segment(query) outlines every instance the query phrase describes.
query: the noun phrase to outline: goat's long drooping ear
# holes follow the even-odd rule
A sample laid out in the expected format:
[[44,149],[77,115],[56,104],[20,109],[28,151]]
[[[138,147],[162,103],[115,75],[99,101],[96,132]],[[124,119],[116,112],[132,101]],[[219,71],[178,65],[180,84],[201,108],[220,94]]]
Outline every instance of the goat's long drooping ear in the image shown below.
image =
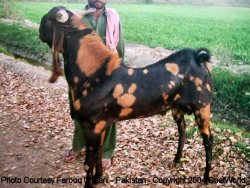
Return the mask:
[[64,34],[65,36],[64,31],[57,26],[55,26],[53,36],[52,53],[52,58],[53,56],[52,63],[52,75],[49,81],[50,83],[54,83],[57,79],[62,73],[61,63],[59,57],[59,53],[62,52],[63,52],[63,46]]
[[52,75],[50,79],[49,80],[50,83],[55,83],[57,79],[62,73],[61,63],[59,59],[59,53],[55,51],[54,51],[52,55],[52,59],[53,57],[52,62],[53,60],[52,65]]
[[61,28],[58,27],[60,26],[55,26],[54,29],[53,37],[52,50],[55,51],[62,52],[63,50],[63,42],[65,33],[64,32]]
[[71,12],[79,18],[81,18],[85,15],[96,11],[96,8],[90,8],[86,10],[70,10]]

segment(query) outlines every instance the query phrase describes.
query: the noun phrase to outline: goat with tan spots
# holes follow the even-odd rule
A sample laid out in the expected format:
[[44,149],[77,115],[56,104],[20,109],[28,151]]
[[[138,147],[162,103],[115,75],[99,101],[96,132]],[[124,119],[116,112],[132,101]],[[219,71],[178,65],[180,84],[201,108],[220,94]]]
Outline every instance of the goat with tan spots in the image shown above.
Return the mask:
[[[171,109],[174,118],[178,126],[179,138],[177,153],[174,160],[176,163],[180,161],[185,140],[185,130],[186,124],[184,118],[184,114],[194,114],[196,122],[202,135],[206,153],[206,164],[204,177],[204,181],[207,183],[209,179],[209,172],[211,168],[212,152],[212,137],[210,129],[211,78],[208,64],[210,57],[208,50],[204,49],[195,50],[189,49],[185,49],[178,51],[170,56],[144,68],[131,68],[124,65],[121,61],[117,54],[111,51],[105,46],[100,38],[94,31],[86,26],[79,17],[85,13],[82,12],[73,13],[63,7],[56,7],[51,10],[42,18],[40,28],[40,39],[49,45],[53,50],[53,73],[51,82],[54,82],[60,73],[58,53],[62,53],[64,58],[64,68],[65,74],[73,99],[73,105],[80,123],[85,130],[87,151],[86,154],[85,165],[88,166],[87,171],[87,177],[85,187],[91,187],[93,183],[98,183],[98,180],[102,174],[101,156],[101,152],[106,130],[108,129],[111,124],[118,121],[141,117],[145,117],[157,114],[162,114]],[[96,168],[95,174],[94,167]]]

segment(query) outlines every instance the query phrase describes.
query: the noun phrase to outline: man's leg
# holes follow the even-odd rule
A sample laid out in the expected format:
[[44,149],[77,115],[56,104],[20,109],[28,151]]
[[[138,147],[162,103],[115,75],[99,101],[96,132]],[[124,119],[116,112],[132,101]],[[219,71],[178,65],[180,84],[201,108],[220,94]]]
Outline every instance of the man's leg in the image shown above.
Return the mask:
[[79,123],[75,118],[74,124],[75,126],[73,136],[72,145],[72,149],[68,151],[64,158],[64,161],[69,163],[74,161],[81,153],[82,149],[85,148],[86,145],[84,136],[84,132],[83,128],[79,125]]
[[73,162],[76,158],[81,152],[82,149],[85,148],[85,144],[84,131],[82,127],[80,125],[76,117],[76,114],[73,105],[73,101],[71,93],[69,88],[68,92],[68,96],[70,108],[70,113],[71,117],[74,122],[74,130],[72,143],[72,147],[67,153],[64,157],[64,161],[67,162]]
[[[83,148],[85,148],[86,144],[84,133],[84,129],[80,126],[77,120],[74,121],[75,127],[73,136],[72,147],[72,148],[65,157],[65,161],[68,162],[73,162],[80,153]],[[108,168],[111,164],[111,159],[114,155],[116,144],[116,127],[114,123],[107,131],[103,147],[103,152],[102,157],[104,158],[103,161],[104,165],[103,163],[104,168]]]
[[73,136],[72,147],[73,151],[76,152],[80,152],[80,149],[81,151],[84,147],[85,149],[86,143],[84,135],[84,131],[82,127],[80,126],[78,121],[76,120],[74,121],[75,127]]
[[103,167],[106,168],[110,167],[111,163],[111,160],[114,155],[116,144],[116,125],[114,124],[107,130],[106,135],[104,142],[103,149],[102,158],[103,156],[102,162]]

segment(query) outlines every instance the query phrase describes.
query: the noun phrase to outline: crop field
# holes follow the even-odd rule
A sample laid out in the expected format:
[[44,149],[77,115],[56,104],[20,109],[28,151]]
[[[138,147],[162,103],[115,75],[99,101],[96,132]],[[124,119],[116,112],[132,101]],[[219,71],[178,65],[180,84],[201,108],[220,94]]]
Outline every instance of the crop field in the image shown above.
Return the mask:
[[[201,6],[173,5],[163,4],[165,5],[125,4],[110,4],[107,6],[116,8],[120,14],[126,40],[129,42],[144,44],[151,47],[155,47],[160,46],[169,49],[178,49],[188,47],[196,48],[203,47],[209,48],[218,58],[220,58],[222,63],[231,64],[250,64],[250,8],[238,7]],[[19,11],[22,12],[24,18],[27,18],[37,23],[39,23],[42,16],[52,7],[58,4],[48,3],[19,3],[17,6]],[[83,8],[84,4],[60,4],[70,8]]]

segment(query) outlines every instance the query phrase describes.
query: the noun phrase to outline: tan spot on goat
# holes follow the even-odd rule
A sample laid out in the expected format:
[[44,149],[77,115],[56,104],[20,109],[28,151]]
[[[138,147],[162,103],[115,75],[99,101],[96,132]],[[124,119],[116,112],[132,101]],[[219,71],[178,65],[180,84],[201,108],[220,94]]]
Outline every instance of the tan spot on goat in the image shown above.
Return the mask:
[[144,69],[143,72],[145,74],[147,74],[149,72],[148,69]]
[[77,111],[80,110],[81,106],[81,104],[80,99],[75,99],[75,93],[73,89],[72,88],[70,89],[73,102],[74,109]]
[[83,23],[78,17],[74,15],[73,17],[72,15],[72,24],[74,27],[75,28],[79,29],[77,30],[82,30],[88,27],[84,24]]
[[203,121],[203,126],[200,127],[200,131],[205,134],[208,135],[210,135],[209,127],[210,115],[210,104],[209,104],[204,107],[200,109],[200,115]]
[[83,37],[79,42],[79,49],[77,54],[77,58],[76,62],[80,70],[88,77],[89,77],[95,73],[104,63],[106,63],[107,58],[109,58],[109,62],[107,64],[107,70],[106,74],[110,76],[113,71],[113,70],[119,67],[121,62],[120,61],[118,55],[113,52],[106,47],[102,41],[102,39],[96,34],[90,34],[88,35]]
[[74,82],[76,85],[79,81],[79,77],[75,76],[74,77]]
[[123,95],[117,99],[117,103],[121,106],[125,108],[130,107],[133,105],[136,100],[135,96],[134,96],[130,94],[125,94]]
[[123,108],[120,113],[119,116],[122,117],[126,116],[132,113],[133,110],[130,108]]
[[87,81],[83,84],[83,88],[89,88],[91,84]]
[[199,85],[197,88],[197,91],[201,92],[202,90],[202,89]]
[[107,65],[107,68],[106,75],[110,76],[113,72],[115,70],[120,67],[121,63],[121,61],[117,54],[113,54]]
[[184,75],[180,74],[177,76],[182,79],[184,78]]
[[133,94],[137,88],[137,85],[134,83],[129,87],[128,92],[129,94]]
[[133,75],[134,71],[134,69],[130,68],[128,70],[128,75],[131,75],[129,76]]
[[169,95],[165,93],[163,93],[162,96],[164,101],[166,101],[168,99]]
[[106,121],[102,120],[100,121],[96,124],[96,125],[94,129],[94,132],[97,134],[101,133],[104,129],[106,125]]
[[194,80],[196,86],[201,86],[203,82],[200,78],[196,77]]
[[175,101],[181,98],[181,95],[179,94],[177,94],[174,99],[174,101]]
[[170,81],[170,84],[173,86],[175,86],[175,82],[174,81]]
[[80,99],[78,99],[74,101],[73,104],[74,108],[76,111],[80,110],[81,106]]
[[123,93],[124,91],[123,86],[121,84],[117,84],[115,87],[113,94],[113,97],[116,98],[120,97]]
[[87,96],[88,93],[86,89],[85,89],[82,94],[84,95],[82,96]]
[[166,70],[170,72],[174,75],[177,75],[179,72],[179,66],[177,64],[173,63],[166,63],[165,66]]
[[209,84],[206,84],[207,91],[208,90],[211,94],[211,88]]

